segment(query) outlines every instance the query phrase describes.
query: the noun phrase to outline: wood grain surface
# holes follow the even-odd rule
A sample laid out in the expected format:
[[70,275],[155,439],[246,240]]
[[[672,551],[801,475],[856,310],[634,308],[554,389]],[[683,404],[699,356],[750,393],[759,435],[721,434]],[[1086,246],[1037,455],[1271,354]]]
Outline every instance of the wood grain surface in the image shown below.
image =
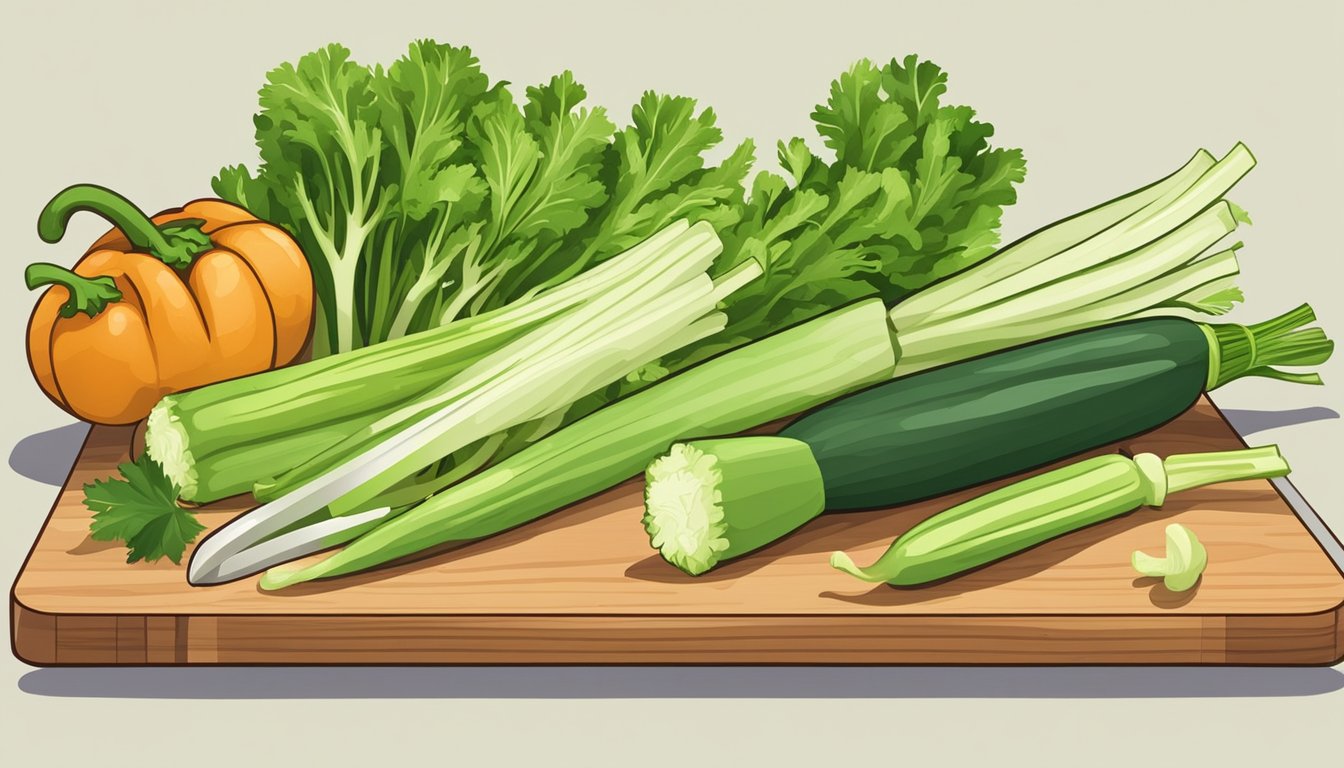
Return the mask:
[[[88,539],[89,513],[81,503],[83,483],[111,475],[130,447],[130,429],[94,427],[12,591],[12,643],[16,656],[37,665],[105,664],[674,663],[1163,664],[1330,664],[1344,657],[1344,577],[1268,481],[1229,483],[1175,495],[1161,510],[1146,509],[1061,538],[962,577],[917,589],[863,584],[827,566],[830,551],[846,549],[862,564],[875,559],[895,537],[920,520],[985,488],[893,510],[826,515],[778,544],[694,579],[658,559],[640,526],[640,485],[634,481],[506,534],[391,568],[274,593],[260,592],[254,577],[219,586],[193,588],[185,583],[185,565],[126,563],[123,547]],[[1209,565],[1197,589],[1177,595],[1130,570],[1129,555],[1134,548],[1160,552],[1170,521],[1192,527],[1208,550]],[[1105,449],[1172,453],[1236,448],[1243,442],[1205,399],[1161,429]],[[246,507],[239,500],[204,508],[200,520],[214,530]]]

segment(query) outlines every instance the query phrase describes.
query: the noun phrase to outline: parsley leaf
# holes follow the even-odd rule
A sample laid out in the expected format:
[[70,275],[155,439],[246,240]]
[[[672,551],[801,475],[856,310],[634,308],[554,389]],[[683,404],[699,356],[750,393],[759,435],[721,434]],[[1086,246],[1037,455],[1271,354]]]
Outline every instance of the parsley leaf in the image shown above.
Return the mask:
[[143,454],[136,461],[119,464],[120,477],[94,481],[84,486],[84,505],[95,513],[90,526],[91,539],[102,541],[122,541],[128,546],[128,563],[144,560],[152,563],[165,556],[175,564],[179,564],[185,549],[205,528],[190,511],[177,505],[179,489],[167,478],[159,464]]

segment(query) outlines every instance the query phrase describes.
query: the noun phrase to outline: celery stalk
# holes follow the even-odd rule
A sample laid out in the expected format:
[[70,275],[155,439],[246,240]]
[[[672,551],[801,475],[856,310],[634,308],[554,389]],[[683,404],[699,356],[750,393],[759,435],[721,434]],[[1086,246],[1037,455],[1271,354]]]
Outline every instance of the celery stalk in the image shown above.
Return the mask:
[[625,253],[626,258],[615,258],[536,298],[406,337],[304,363],[167,396],[151,411],[146,432],[146,450],[182,490],[181,499],[203,503],[248,491],[258,479],[309,460],[384,417],[392,409],[411,403],[488,355],[638,273],[655,253],[685,243],[689,225],[679,220]]
[[206,540],[194,551],[188,573],[191,583],[212,583],[238,576],[226,566],[231,557],[340,500],[353,507],[363,504],[436,459],[510,427],[544,416],[645,363],[724,327],[724,317],[713,310],[725,293],[761,272],[758,266],[726,278],[727,285],[717,285],[704,273],[722,248],[710,225],[702,223],[690,227],[676,242],[648,253],[617,257],[630,272],[626,279],[475,363],[417,403],[387,415],[328,452],[338,454],[332,467],[309,479],[298,477],[292,490],[231,522]]
[[[669,250],[633,280],[644,280],[637,293],[626,303],[611,302],[602,315],[582,312],[539,329],[528,346],[518,348],[511,356],[496,359],[494,365],[472,369],[405,406],[388,413],[311,460],[255,487],[254,494],[261,500],[274,499],[325,473],[329,469],[382,444],[388,437],[408,430],[432,415],[467,398],[487,398],[503,407],[525,410],[533,403],[504,403],[494,394],[501,376],[525,362],[544,364],[552,360],[569,362],[577,355],[596,348],[593,340],[580,333],[581,328],[595,319],[619,325],[622,333],[655,340],[661,349],[674,350],[722,329],[721,315],[715,314],[698,323],[692,315],[702,314],[716,305],[713,282],[703,273],[719,250],[718,239],[707,226],[697,227],[699,238],[686,244],[690,251]],[[476,424],[467,424],[445,437],[455,444],[454,449],[425,448],[408,456],[400,466],[387,469],[395,481],[406,477],[463,445],[463,435]],[[585,379],[576,377],[566,382],[551,382],[560,393],[540,402],[544,406],[513,424],[547,415],[558,406],[566,406],[590,390]],[[587,371],[599,385],[607,383],[646,362],[619,355],[611,356],[610,368]],[[385,485],[373,491],[369,486],[340,499],[346,506],[354,506],[391,486]],[[617,334],[599,338],[603,345],[617,343]],[[472,433],[471,441],[488,438],[492,433]],[[587,310],[604,306],[598,298]]]
[[935,311],[944,303],[956,300],[1017,274],[1041,262],[1092,242],[1145,209],[1166,205],[1215,165],[1215,158],[1202,148],[1181,168],[1174,173],[1148,186],[1051,224],[1001,248],[995,255],[941,285],[936,299],[927,295],[927,289],[900,302],[905,318],[914,319]]
[[440,544],[487,536],[535,519],[639,473],[648,461],[680,436],[729,434],[797,412],[890,377],[896,354],[880,300],[868,300],[830,313],[725,354],[618,401],[376,527],[326,559],[299,571],[271,570],[262,580],[263,589],[276,589],[309,580],[358,571]]
[[[1210,167],[1201,154],[1171,177],[1149,188],[1030,235],[962,273],[931,286],[893,308],[890,313],[902,350],[897,376],[1071,331],[1089,328],[1133,316],[1224,311],[1231,292],[1229,278],[1236,273],[1235,259],[1206,257],[1222,235],[1230,233],[1244,216],[1221,197],[1255,165],[1254,156],[1241,143]],[[1110,223],[1090,237],[1077,238],[1078,222],[1088,216]],[[1132,211],[1123,218],[1101,216],[1102,212]],[[1056,252],[1048,245],[1066,242],[1074,243]],[[1059,226],[1071,232],[1067,237],[1053,231]]]

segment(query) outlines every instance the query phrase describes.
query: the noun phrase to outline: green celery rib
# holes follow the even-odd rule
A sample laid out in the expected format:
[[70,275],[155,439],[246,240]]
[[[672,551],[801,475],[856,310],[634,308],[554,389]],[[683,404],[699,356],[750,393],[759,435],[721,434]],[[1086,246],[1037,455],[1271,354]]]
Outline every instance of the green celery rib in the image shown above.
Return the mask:
[[1017,296],[1033,292],[1040,286],[1050,286],[1074,275],[1081,269],[1090,269],[1134,251],[1176,230],[1206,208],[1214,204],[1254,166],[1254,157],[1239,143],[1227,156],[1211,167],[1178,195],[1160,198],[1145,208],[1074,247],[1056,253],[1009,276],[988,282],[972,295],[946,301],[941,311],[943,315],[975,313],[984,305],[1000,303]]
[[[1089,238],[1077,239],[1078,217],[1041,230],[962,273],[930,287],[890,310],[903,349],[896,375],[903,375],[1040,339],[1139,315],[1220,311],[1214,302],[1192,299],[1226,293],[1236,272],[1235,259],[1220,253],[1209,257],[1208,250],[1237,226],[1238,216],[1222,196],[1254,166],[1254,156],[1241,143],[1211,167],[1199,156],[1163,182],[1094,210],[1093,214],[1134,209],[1135,195],[1147,198],[1143,205]],[[1055,254],[1037,243],[1057,243],[1077,241]],[[1064,237],[1053,231],[1062,225],[1072,232]]]
[[[568,379],[561,388],[564,394],[534,399],[524,391],[503,399],[496,381],[505,368],[482,372],[472,398],[509,410],[532,407],[525,420],[536,419],[585,395],[593,387],[607,384],[629,370],[698,339],[711,335],[724,327],[724,316],[716,313],[695,321],[694,316],[714,306],[697,307],[695,299],[705,297],[712,282],[702,274],[702,279],[677,291],[652,282],[645,292],[606,313],[602,331],[579,337],[579,326],[549,328],[550,338],[540,340],[525,357],[531,357],[539,378]],[[385,471],[383,481],[366,483],[335,500],[332,505],[337,512],[357,510],[390,487],[390,483],[403,479],[461,446],[461,428],[443,434],[452,444],[434,441]],[[360,435],[337,448],[361,454],[378,450],[388,435],[409,428],[399,414],[394,414],[367,435]],[[610,362],[578,367],[573,361],[592,350],[612,343],[621,353]],[[621,340],[621,333],[641,338],[658,352],[635,357],[621,347],[632,342]],[[453,409],[464,391],[453,388],[426,401]],[[658,300],[672,299],[665,310],[654,309]],[[325,472],[322,460],[312,462],[317,472]],[[485,439],[492,431],[484,431],[472,436]],[[411,422],[420,422],[423,411],[411,417]],[[302,468],[293,474],[302,482]],[[521,422],[515,421],[504,427],[509,429]]]
[[441,544],[491,535],[541,516],[639,473],[647,462],[679,438],[733,433],[795,413],[890,377],[896,354],[882,302],[870,299],[833,312],[722,355],[603,408],[373,529],[330,557],[298,572],[270,571],[261,584],[271,590],[312,579],[359,571]]
[[1236,229],[1237,223],[1226,201],[1219,201],[1180,226],[1142,248],[1087,269],[1087,280],[1067,279],[1028,292],[1015,301],[1030,301],[1049,306],[1062,313],[1104,300],[1115,294],[1115,286],[1141,286],[1174,272],[1186,265],[1199,260],[1202,254]]
[[1202,148],[1178,171],[1148,186],[1051,224],[1002,248],[994,255],[974,267],[938,284],[935,297],[933,286],[902,301],[903,317],[911,321],[936,310],[946,303],[960,299],[1023,271],[1042,261],[1091,241],[1148,207],[1161,204],[1187,189],[1215,163],[1214,157]]
[[[1195,307],[1190,297],[1208,286],[1230,284],[1239,273],[1236,248],[1229,249],[1205,255],[1191,264],[1089,306],[1079,308],[1066,317],[1076,323],[1090,326],[1098,321],[1105,322],[1120,318],[1160,316],[1196,312],[1207,314],[1221,314],[1210,308]],[[1163,298],[1161,302],[1154,301],[1158,297]]]
[[[156,407],[163,417],[177,424],[187,440],[181,451],[189,456],[191,482],[179,482],[184,500],[207,502],[250,490],[257,478],[316,454],[376,420],[389,408],[413,399],[519,335],[519,330],[499,327],[489,332],[449,339],[440,344],[390,351],[385,356],[366,358],[351,365],[285,381],[270,390],[252,389],[258,383],[239,378],[238,394],[231,399],[208,401],[192,397],[200,392],[214,399],[235,389],[229,382],[167,397]],[[156,431],[162,423],[152,416],[146,440],[151,457],[167,465]],[[307,374],[302,365],[281,370]],[[326,357],[317,362],[340,361],[344,355]],[[377,345],[359,350],[378,351]],[[285,399],[275,399],[274,395],[290,395]]]
[[[998,328],[1021,317],[1033,319],[1043,316],[1065,316],[1084,310],[1106,305],[1123,292],[1149,296],[1144,306],[1151,305],[1161,283],[1188,272],[1204,258],[1208,249],[1237,228],[1226,202],[1219,202],[1194,218],[1148,245],[1120,257],[1087,267],[1063,280],[1041,286],[1001,302],[987,301],[976,314],[960,316],[938,322],[939,334],[974,330],[980,327]],[[917,337],[920,329],[912,329],[907,338]]]
[[[1174,303],[1192,289],[1239,274],[1234,251],[1226,251],[1206,256],[1198,253],[1205,245],[1196,240],[1193,250],[1181,243],[1184,235],[1180,229],[1152,246],[1129,257],[1137,263],[1127,276],[1122,273],[1127,265],[1114,262],[1079,275],[1074,280],[1041,289],[1038,295],[1029,294],[1009,304],[986,307],[981,317],[959,323],[938,324],[913,330],[900,338],[910,354],[901,361],[905,370],[935,366],[950,358],[963,359],[1038,339],[1098,326],[1137,315],[1188,315],[1188,307]],[[1181,264],[1162,274],[1160,270],[1169,259]],[[926,341],[932,333],[936,346]]]
[[1197,454],[1181,454],[1169,456],[1162,463],[1167,476],[1168,493],[1174,493],[1218,483],[1283,476],[1290,472],[1290,467],[1275,445],[1254,448]]

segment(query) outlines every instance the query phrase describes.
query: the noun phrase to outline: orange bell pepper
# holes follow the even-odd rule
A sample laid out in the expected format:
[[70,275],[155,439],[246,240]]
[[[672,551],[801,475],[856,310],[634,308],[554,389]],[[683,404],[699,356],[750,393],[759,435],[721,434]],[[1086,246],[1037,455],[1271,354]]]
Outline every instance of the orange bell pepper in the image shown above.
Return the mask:
[[63,238],[69,218],[78,211],[96,212],[116,227],[97,240],[71,270],[49,263],[32,263],[24,273],[29,289],[51,286],[38,300],[28,326],[28,359],[34,376],[47,396],[69,413],[90,422],[125,425],[142,419],[163,395],[284,365],[297,359],[310,335],[314,301],[312,276],[301,250],[286,232],[223,200],[201,199],[150,218],[129,201],[110,190],[92,185],[75,185],[54,196],[38,218],[39,235],[50,244]]

